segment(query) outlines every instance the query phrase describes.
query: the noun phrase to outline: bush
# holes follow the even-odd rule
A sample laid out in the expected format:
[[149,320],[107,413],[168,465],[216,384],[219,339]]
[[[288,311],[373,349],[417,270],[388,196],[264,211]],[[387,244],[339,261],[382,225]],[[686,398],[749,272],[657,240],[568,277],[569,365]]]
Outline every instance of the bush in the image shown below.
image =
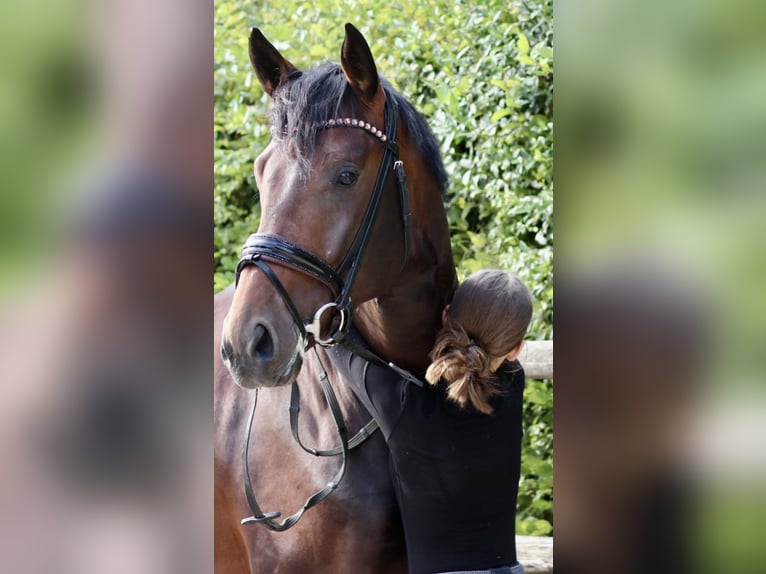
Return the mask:
[[[552,0],[534,2],[490,0],[479,5],[463,0],[437,0],[426,2],[379,2],[372,0],[318,0],[312,4],[289,0],[261,7],[228,0],[217,0],[215,10],[215,290],[219,290],[231,283],[241,243],[257,226],[259,211],[251,167],[258,152],[267,145],[270,102],[253,76],[247,55],[247,40],[250,26],[259,26],[274,45],[300,68],[310,68],[324,61],[338,59],[345,21],[352,21],[369,41],[379,69],[425,116],[439,141],[450,181],[447,206],[454,254],[460,278],[485,266],[513,270],[530,287],[537,306],[529,338],[552,338],[552,57]],[[548,534],[552,532],[552,381],[528,381],[525,396],[525,433],[518,517],[519,534]]]

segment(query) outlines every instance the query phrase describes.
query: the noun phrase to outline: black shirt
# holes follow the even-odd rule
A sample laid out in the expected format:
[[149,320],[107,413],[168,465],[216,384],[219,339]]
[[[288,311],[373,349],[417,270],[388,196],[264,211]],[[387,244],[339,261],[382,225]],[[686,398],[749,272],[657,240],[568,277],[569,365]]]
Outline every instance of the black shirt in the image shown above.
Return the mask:
[[341,346],[329,350],[337,358],[336,364],[356,394],[377,421],[388,444],[391,455],[391,471],[405,532],[410,574],[427,574],[465,569],[485,569],[516,563],[515,514],[520,470],[524,373],[518,361],[503,363],[496,373],[502,394],[492,398],[493,415],[485,415],[472,408],[463,409],[446,397],[446,384],[418,386],[402,379],[390,370],[367,362]]

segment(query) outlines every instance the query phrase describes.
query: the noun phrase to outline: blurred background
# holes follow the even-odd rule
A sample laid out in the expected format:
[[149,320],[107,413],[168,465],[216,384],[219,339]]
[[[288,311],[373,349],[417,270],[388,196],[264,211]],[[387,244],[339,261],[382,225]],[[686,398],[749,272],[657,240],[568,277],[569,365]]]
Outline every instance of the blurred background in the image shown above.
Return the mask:
[[212,427],[210,265],[212,206],[212,4],[207,2],[123,0],[11,0],[0,7],[0,361],[0,562],[3,572],[210,572],[212,565]]
[[766,8],[762,2],[713,0],[654,2],[583,0],[555,4],[555,44],[558,74],[555,98],[556,284],[555,512],[557,566],[579,572],[761,572],[764,566],[763,521],[766,498],[766,397],[763,384],[766,343],[766,59],[766,37],[762,32]]

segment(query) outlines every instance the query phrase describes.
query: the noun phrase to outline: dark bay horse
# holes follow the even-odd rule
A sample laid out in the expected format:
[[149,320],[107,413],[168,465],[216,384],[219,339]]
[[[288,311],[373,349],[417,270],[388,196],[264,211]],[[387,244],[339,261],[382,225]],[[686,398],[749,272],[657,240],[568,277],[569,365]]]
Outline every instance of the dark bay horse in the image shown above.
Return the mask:
[[[350,299],[353,303],[353,322],[376,354],[422,376],[443,309],[457,286],[443,199],[446,178],[436,141],[420,114],[379,75],[366,39],[348,23],[340,62],[303,73],[297,70],[255,28],[250,35],[249,56],[262,87],[273,98],[272,141],[254,163],[262,210],[257,236],[296,246],[335,269],[341,268],[363,222],[386,151],[384,114],[393,103],[398,107],[397,142],[408,183],[412,231],[407,230],[395,177],[387,177],[366,246],[358,259]],[[337,471],[341,457],[317,458],[303,452],[293,440],[287,423],[291,388],[297,384],[301,395],[300,437],[312,447],[327,448],[337,443],[333,421],[318,383],[320,359],[333,385],[347,426],[352,434],[371,418],[341,380],[321,347],[306,353],[294,317],[308,323],[320,307],[334,300],[334,290],[318,277],[272,257],[268,266],[286,292],[280,295],[272,279],[258,265],[243,266],[236,289],[232,286],[215,297],[215,569],[216,573],[406,573],[404,541],[388,472],[388,453],[379,432],[350,453],[345,478],[331,496],[307,512],[291,530],[276,533],[256,524],[239,524],[241,519],[251,515],[242,485],[241,450],[254,387],[262,387],[254,419],[248,459],[255,492],[264,511],[294,512]],[[323,315],[323,331],[338,328],[338,314]],[[339,274],[341,282],[349,281],[350,270]]]

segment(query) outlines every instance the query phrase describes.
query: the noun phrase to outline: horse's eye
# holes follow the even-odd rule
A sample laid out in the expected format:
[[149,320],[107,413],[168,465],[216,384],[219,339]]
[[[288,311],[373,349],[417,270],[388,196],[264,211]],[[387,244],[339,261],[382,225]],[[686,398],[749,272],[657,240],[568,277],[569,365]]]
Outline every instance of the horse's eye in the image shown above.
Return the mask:
[[348,170],[343,170],[337,175],[336,183],[341,186],[348,187],[352,185],[356,182],[358,178],[358,174],[356,172]]

